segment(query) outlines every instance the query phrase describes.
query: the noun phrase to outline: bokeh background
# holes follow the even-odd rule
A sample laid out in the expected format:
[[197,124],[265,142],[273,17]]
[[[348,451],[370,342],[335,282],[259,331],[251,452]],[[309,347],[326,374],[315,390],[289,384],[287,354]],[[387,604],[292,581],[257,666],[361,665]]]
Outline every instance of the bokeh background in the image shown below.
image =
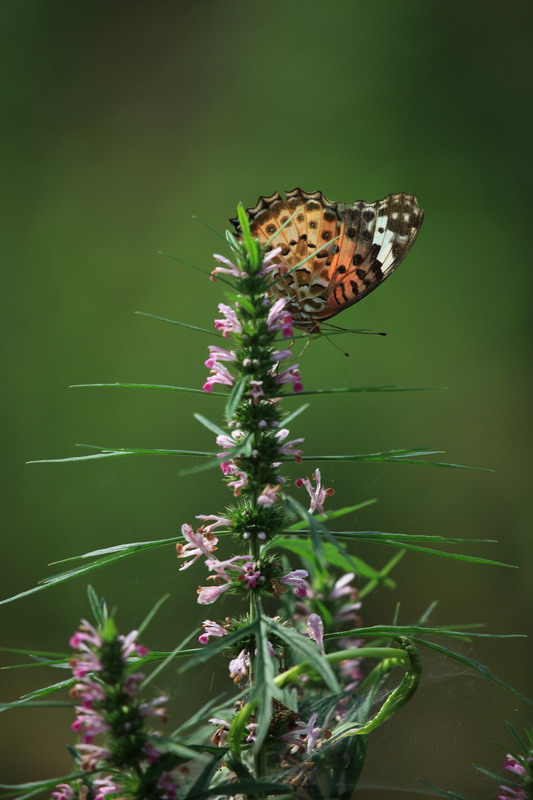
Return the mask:
[[[4,0],[0,6],[3,188],[3,504],[2,596],[34,586],[54,560],[113,544],[173,536],[181,523],[222,508],[229,497],[214,472],[178,479],[183,462],[166,457],[26,467],[26,460],[79,454],[74,444],[211,449],[211,435],[191,418],[195,410],[217,418],[222,409],[216,398],[124,390],[67,389],[70,384],[124,380],[201,386],[208,337],[133,315],[137,309],[210,328],[222,287],[156,253],[163,249],[207,268],[222,244],[190,216],[195,213],[223,232],[238,200],[252,206],[259,195],[300,186],[339,201],[371,200],[399,191],[415,192],[426,211],[424,227],[407,260],[388,283],[342,316],[345,325],[388,331],[388,338],[345,336],[335,340],[351,353],[347,360],[325,341],[312,342],[299,359],[307,387],[388,384],[448,387],[442,392],[318,397],[291,430],[306,437],[307,452],[360,452],[416,445],[444,448],[450,461],[494,468],[494,473],[453,471],[394,464],[331,465],[324,471],[340,505],[375,497],[380,501],[359,514],[356,528],[499,539],[499,544],[463,547],[464,552],[521,564],[520,571],[476,566],[410,553],[396,570],[397,592],[377,591],[364,606],[365,623],[390,622],[398,603],[400,621],[411,622],[436,598],[435,624],[486,622],[489,632],[527,632],[531,582],[530,481],[530,241],[529,102],[531,3],[441,0],[313,0],[286,2],[122,0]],[[429,797],[417,777],[480,798],[493,797],[490,781],[472,771],[472,761],[498,771],[502,754],[495,742],[508,742],[505,721],[520,727],[530,720],[524,702],[445,660],[426,654],[426,682],[409,706],[373,737],[358,797]],[[148,646],[170,650],[206,614],[194,601],[200,571],[179,574],[171,548],[126,561],[90,579],[118,612],[123,631],[139,624],[149,606],[166,591],[172,594],[144,638]],[[1,782],[20,782],[69,772],[70,710],[15,710],[3,715]],[[2,607],[2,646],[60,652],[88,606],[83,578]],[[530,691],[527,640],[474,641],[461,647],[523,693]],[[160,687],[173,693],[176,720],[226,681],[223,660],[179,681],[169,669]],[[63,677],[50,669],[2,672],[3,701]],[[382,566],[393,551],[368,547],[359,552],[373,564]]]

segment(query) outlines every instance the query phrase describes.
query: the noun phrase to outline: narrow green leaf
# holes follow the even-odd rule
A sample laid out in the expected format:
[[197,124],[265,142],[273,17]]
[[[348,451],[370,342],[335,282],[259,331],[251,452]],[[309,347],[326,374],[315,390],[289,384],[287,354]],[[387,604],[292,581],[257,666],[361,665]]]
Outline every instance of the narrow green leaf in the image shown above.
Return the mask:
[[476,557],[453,553],[407,544],[405,541],[401,543],[396,541],[386,540],[381,543],[387,545],[420,552],[441,557],[473,563],[489,565],[510,568],[517,568],[517,566],[503,562]]
[[[533,699],[527,697],[499,678],[492,674],[486,666],[463,655],[450,650],[441,645],[414,637],[412,637],[412,641],[441,653],[467,666],[480,674],[487,679],[499,685],[514,695],[530,704],[533,704]],[[472,636],[480,637],[485,636],[491,638],[490,634],[468,634]],[[505,636],[493,637],[496,638],[509,638]],[[448,630],[445,635],[451,635]]]
[[257,623],[254,621],[228,635],[209,642],[210,643],[200,650],[189,660],[178,669],[180,674],[198,665],[207,661],[211,658],[245,639],[248,640],[257,633]]
[[310,527],[311,537],[316,548],[319,559],[323,558],[322,549],[322,536],[336,548],[343,558],[345,567],[351,568],[356,570],[355,562],[345,549],[343,545],[338,542],[334,535],[318,518],[311,514],[297,501],[293,497],[283,494],[283,501],[289,509],[303,520],[306,520]]
[[[327,562],[333,566],[337,566],[346,569],[355,569],[358,575],[367,578],[377,579],[380,573],[361,559],[351,555],[348,558],[329,542],[322,545],[324,557]],[[266,553],[277,547],[284,549],[308,560],[313,559],[314,547],[312,541],[290,538],[285,538],[281,536],[276,536],[263,548]]]
[[[22,800],[23,797],[29,797],[44,791],[55,788],[58,783],[68,783],[72,781],[86,776],[87,772],[76,772],[65,776],[39,781],[33,781],[15,785],[5,784],[0,784],[0,789],[9,790],[9,794],[4,794],[3,797],[10,797],[19,796],[19,800]],[[18,796],[20,791],[25,791],[29,793]]]
[[209,277],[210,277],[211,273],[210,271],[202,267],[200,267],[164,251],[157,251],[158,255],[164,256],[175,262],[194,270],[199,272]]
[[133,383],[115,382],[113,383],[103,383],[81,384],[70,385],[68,388],[123,388],[146,389],[198,394],[206,396],[216,396],[227,397],[227,392],[213,391],[207,392],[202,389],[169,385],[162,385],[139,383]]
[[[36,705],[35,701],[41,698],[70,687],[76,683],[76,678],[69,678],[69,679],[38,689],[31,692],[23,696],[18,700],[7,703],[0,703],[0,712],[6,711],[21,707],[32,705]],[[67,706],[70,707],[75,705],[74,701],[62,701],[59,703],[54,703],[53,705]]]
[[238,379],[231,389],[226,406],[225,413],[227,421],[231,420],[237,407],[241,401],[241,399],[248,381],[247,376],[243,376]]
[[470,800],[464,796],[449,790],[445,790],[430,783],[424,780],[417,778],[417,781],[421,784],[435,791],[441,795],[445,797],[451,798],[451,800]]
[[102,548],[84,553],[79,555],[69,557],[56,561],[50,563],[50,565],[54,565],[101,556],[105,556],[117,553],[122,553],[127,555],[131,555],[164,546],[168,544],[175,544],[178,539],[183,538],[177,535],[173,537],[157,540],[131,543],[127,543],[116,545],[106,548]]
[[201,472],[208,471],[220,467],[221,459],[214,458],[202,464],[196,465],[193,467],[185,468],[178,471],[178,476],[183,477]]
[[274,635],[280,638],[292,647],[295,651],[299,653],[322,678],[332,692],[340,692],[341,689],[337,679],[328,661],[324,659],[316,643],[299,633],[276,622],[272,619],[263,617],[264,622]]
[[99,453],[85,456],[50,459],[33,460],[25,463],[31,464],[44,463],[60,463],[120,457],[131,455],[148,455],[181,456],[208,457],[212,458],[216,455],[212,452],[183,450],[163,449],[133,448],[120,448],[114,449],[84,444],[80,444],[75,446],[97,449],[102,451]]
[[151,683],[160,672],[173,661],[176,656],[182,652],[186,644],[193,638],[194,638],[197,632],[193,629],[174,649],[142,682],[140,686],[140,689],[144,690],[149,683]]
[[371,579],[358,593],[358,598],[361,599],[365,597],[378,586],[383,585],[387,586],[389,588],[395,588],[396,583],[387,577],[397,564],[405,555],[405,551],[401,550],[380,570],[376,578]]
[[300,517],[303,523],[310,526],[309,532],[311,536],[317,559],[323,563],[323,554],[321,530],[315,517],[309,514],[305,508],[297,501],[289,495],[283,495],[283,501],[287,508],[296,516]]
[[196,728],[202,720],[216,708],[218,704],[225,695],[224,692],[206,703],[190,717],[185,722],[181,723],[177,729],[172,732],[171,736],[174,737],[181,735],[182,736],[192,729]]
[[250,228],[250,223],[244,206],[240,203],[237,207],[237,215],[241,230],[241,234],[247,253],[248,259],[253,273],[258,268],[261,260],[261,255],[262,249],[260,245],[252,236]]
[[339,537],[346,537],[371,541],[376,540],[396,540],[400,543],[415,541],[423,542],[452,543],[497,543],[497,540],[480,538],[451,537],[429,534],[413,534],[393,533],[374,531],[335,531],[335,535]]
[[227,229],[225,232],[225,240],[229,245],[231,249],[235,252],[239,252],[239,243],[234,234]]
[[209,334],[210,336],[214,336],[218,338],[223,338],[222,334],[211,330],[185,323],[156,315],[145,312],[135,311],[134,313],[141,316],[153,319],[174,325]]
[[[212,272],[204,268],[200,267],[173,255],[163,251],[158,251],[158,254],[165,256],[171,260],[182,265],[199,272],[211,278]],[[225,277],[218,275],[216,277],[217,280],[230,286],[233,286],[233,283]],[[200,221],[198,217],[198,221]]]
[[[329,512],[324,516],[319,519],[324,523],[351,513],[376,503],[378,499],[374,498],[362,502],[355,505],[346,507]],[[304,529],[307,523],[306,520],[302,520],[293,524],[287,528],[285,532],[287,533]]]
[[310,390],[302,390],[295,395],[294,393],[284,395],[284,397],[289,397],[307,395],[354,393],[379,392],[399,392],[426,391],[441,390],[446,387],[404,387],[393,385],[381,385],[376,386],[347,387],[331,388],[321,388]]
[[[523,754],[528,755],[528,746],[526,742],[514,727],[509,723],[505,723],[511,735],[514,739],[517,745]],[[501,748],[506,750],[509,748]]]
[[191,218],[198,222],[218,238],[225,242],[226,242],[224,235],[214,228],[212,225],[202,218],[195,214],[191,214]]
[[[352,629],[347,631],[325,634],[323,638],[336,638],[340,636],[375,637],[383,637],[392,638],[400,636],[405,636],[415,641],[415,636],[419,634],[446,636],[459,639],[472,638],[500,639],[517,638],[528,638],[522,634],[499,634],[477,633],[470,631],[457,631],[452,629],[441,627],[428,627],[416,625],[399,626],[397,625],[376,625],[374,626]],[[427,642],[421,642],[427,644]]]
[[[162,546],[165,544],[175,542],[176,538],[165,540],[154,542],[138,543],[134,545],[119,545],[99,552],[111,554],[109,556],[97,560],[88,565],[84,565],[74,569],[43,579],[37,586],[0,601],[0,605],[8,603],[20,598],[27,596],[68,580],[72,579],[136,554],[136,553]],[[67,561],[92,557],[91,553],[64,560]],[[93,553],[98,553],[99,551],[93,551]]]
[[[364,454],[336,455],[322,455],[302,456],[302,461],[327,461],[346,462],[351,461],[374,462],[391,462],[404,463],[478,471],[494,472],[488,468],[475,467],[445,462],[436,462],[424,460],[417,460],[418,457],[432,455],[444,452],[445,451],[431,450],[405,449],[403,450],[395,450]],[[287,456],[279,458],[284,461],[288,461],[293,460]]]
[[258,752],[262,747],[268,732],[272,716],[272,702],[274,698],[281,700],[281,693],[279,689],[274,683],[274,660],[270,654],[269,649],[268,634],[269,628],[265,617],[260,615],[260,608],[256,608],[257,631],[255,638],[256,652],[254,666],[254,677],[251,702],[255,703],[257,727],[255,733],[254,751]]
[[308,408],[310,404],[306,403],[291,413],[284,419],[283,424],[285,426],[294,420],[298,416]]
[[228,299],[229,300],[234,303],[237,304],[249,312],[251,316],[255,316],[255,309],[254,305],[247,296],[234,292],[226,291],[225,294]]
[[[480,773],[492,779],[500,782],[503,780],[502,776],[495,773],[491,771],[480,765],[473,765],[476,770]],[[505,782],[514,786],[521,787],[523,783],[512,782],[507,781]]]
[[400,684],[388,694],[380,709],[374,715],[363,724],[350,722],[340,725],[333,734],[332,741],[356,735],[364,735],[370,733],[389,719],[412,697],[419,685],[422,670],[419,657],[415,647],[408,640],[402,639],[400,644],[409,657],[408,667]]
[[150,611],[146,615],[141,623],[137,628],[139,636],[141,635],[145,629],[146,629],[161,607],[170,597],[170,593],[167,593],[160,598],[153,606]]
[[205,417],[197,413],[194,413],[193,416],[205,427],[217,435],[227,435],[227,432],[226,432],[213,422]]
[[98,627],[102,629],[108,617],[107,610],[104,600],[99,598],[90,583],[87,588],[87,591],[89,603],[92,613]]
[[[66,688],[68,688],[74,684],[77,679],[73,678],[71,678],[52,684],[46,687],[35,690],[22,696],[20,699],[24,701],[35,700]],[[74,703],[70,704],[74,706]]]
[[213,757],[210,762],[206,765],[185,796],[186,800],[207,796],[208,787],[221,759],[226,754],[226,748],[220,748],[220,752]]

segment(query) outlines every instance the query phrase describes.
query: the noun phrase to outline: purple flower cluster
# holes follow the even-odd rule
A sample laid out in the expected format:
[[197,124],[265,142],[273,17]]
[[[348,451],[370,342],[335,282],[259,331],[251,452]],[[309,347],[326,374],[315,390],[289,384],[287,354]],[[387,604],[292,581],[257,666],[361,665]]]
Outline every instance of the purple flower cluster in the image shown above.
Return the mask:
[[229,525],[229,519],[213,515],[199,515],[199,518],[210,522],[208,526],[202,525],[195,533],[189,524],[182,525],[182,532],[187,544],[178,543],[176,547],[178,558],[189,559],[180,567],[180,571],[187,569],[203,556],[205,565],[212,574],[207,579],[212,582],[210,586],[199,586],[197,603],[204,605],[208,605],[216,601],[222,594],[230,589],[247,591],[262,588],[269,590],[276,596],[282,591],[281,586],[292,587],[297,597],[306,596],[305,579],[308,573],[304,570],[289,571],[285,574],[279,574],[270,567],[263,571],[262,564],[249,554],[236,555],[225,560],[220,560],[212,555],[217,548],[218,538],[211,532],[218,527]]
[[[147,648],[137,642],[137,631],[132,631],[126,636],[117,635],[112,619],[107,619],[102,629],[98,629],[86,620],[82,620],[79,628],[70,639],[70,645],[77,651],[69,662],[76,682],[69,693],[79,702],[75,707],[76,717],[71,727],[80,737],[80,742],[75,746],[81,757],[80,767],[87,772],[113,770],[113,775],[104,775],[71,785],[59,784],[51,796],[57,800],[69,800],[74,797],[90,797],[100,800],[109,795],[123,795],[131,781],[130,769],[137,777],[158,762],[161,756],[156,746],[158,734],[146,732],[145,721],[150,716],[166,721],[166,710],[162,707],[168,698],[161,696],[147,702],[140,697],[139,687],[146,675],[131,670],[137,659],[144,657],[148,652]],[[179,785],[177,775],[155,770],[157,780],[151,796],[160,800],[176,798]],[[95,738],[102,736],[105,740],[96,743]]]
[[[533,787],[533,756],[515,756],[511,754],[507,754],[506,758],[502,765],[503,768],[512,773],[515,777],[515,781],[518,780],[523,784],[523,788],[517,785],[511,787],[506,785],[500,785],[499,789],[498,800],[532,800],[531,790]],[[525,786],[529,785],[529,791]]]

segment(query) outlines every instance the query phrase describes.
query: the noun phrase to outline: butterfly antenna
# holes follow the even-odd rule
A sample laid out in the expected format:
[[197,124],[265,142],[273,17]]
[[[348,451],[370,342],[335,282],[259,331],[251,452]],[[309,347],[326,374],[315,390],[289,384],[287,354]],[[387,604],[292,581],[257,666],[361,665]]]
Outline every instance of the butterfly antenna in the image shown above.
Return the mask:
[[340,352],[341,352],[344,356],[349,357],[349,353],[343,350],[334,342],[330,339],[327,334],[323,334],[325,339]]
[[341,327],[329,322],[321,324],[327,324],[330,328],[334,328],[337,331],[347,333],[351,333],[367,335],[374,335],[385,336],[388,334],[385,332],[381,332],[366,330],[361,330],[349,329]]
[[[310,338],[307,338],[304,345],[299,353],[298,352],[297,358],[300,358],[303,354],[309,345],[311,340]],[[291,344],[292,347],[294,344],[294,338]]]

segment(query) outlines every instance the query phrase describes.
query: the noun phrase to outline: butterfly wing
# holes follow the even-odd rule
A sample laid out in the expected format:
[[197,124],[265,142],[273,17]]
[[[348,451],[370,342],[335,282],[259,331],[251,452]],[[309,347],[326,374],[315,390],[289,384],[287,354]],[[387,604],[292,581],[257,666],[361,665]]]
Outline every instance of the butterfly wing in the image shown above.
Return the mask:
[[424,214],[413,194],[399,193],[390,195],[383,200],[370,203],[359,201],[345,210],[341,227],[340,238],[337,242],[338,250],[332,260],[328,275],[327,305],[316,316],[316,320],[326,320],[361,299],[372,291],[390,275],[406,255],[413,243],[421,226]]
[[[279,193],[260,197],[256,206],[247,210],[252,234],[270,250],[280,247],[280,254],[276,260],[283,267],[273,286],[273,293],[288,300],[287,307],[296,326],[312,331],[318,331],[317,321],[328,319],[359,300],[379,285],[398,265],[410,248],[422,223],[423,213],[413,195],[402,193],[390,195],[383,200],[370,203],[360,201],[349,207],[329,201],[321,192],[307,193],[297,188],[286,193],[285,201]],[[240,231],[238,220],[232,220],[238,235]],[[290,273],[281,278],[283,272]]]

